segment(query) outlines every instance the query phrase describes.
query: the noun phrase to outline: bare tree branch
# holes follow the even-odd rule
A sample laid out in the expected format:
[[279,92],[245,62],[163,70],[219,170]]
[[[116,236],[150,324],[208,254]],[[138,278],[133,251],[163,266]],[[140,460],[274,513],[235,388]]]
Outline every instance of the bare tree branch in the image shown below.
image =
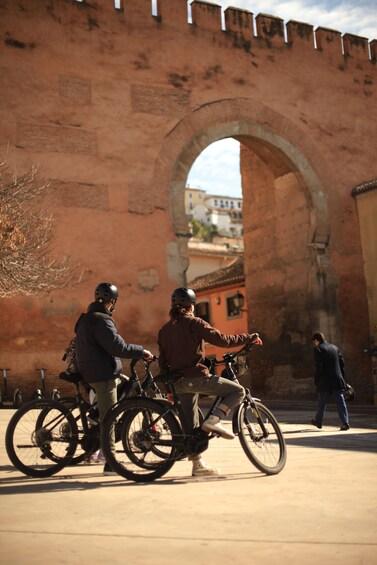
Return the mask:
[[0,298],[8,297],[16,295],[32,295],[60,288],[71,286],[80,282],[81,276],[78,265],[71,262],[65,257],[61,259],[51,258],[51,244],[54,234],[54,217],[43,212],[40,205],[41,198],[49,192],[49,183],[38,174],[38,169],[34,165],[30,171],[20,176],[8,166],[5,157],[0,162]]

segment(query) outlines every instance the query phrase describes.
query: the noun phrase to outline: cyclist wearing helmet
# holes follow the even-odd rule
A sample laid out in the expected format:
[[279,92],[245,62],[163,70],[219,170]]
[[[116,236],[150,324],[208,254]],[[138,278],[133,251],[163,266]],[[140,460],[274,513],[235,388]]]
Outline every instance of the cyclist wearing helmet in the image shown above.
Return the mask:
[[[116,376],[122,372],[122,364],[120,358],[138,359],[143,357],[147,359],[152,358],[152,353],[144,349],[142,345],[127,344],[119,334],[112,316],[118,297],[118,290],[116,286],[110,283],[100,283],[96,288],[94,293],[95,301],[88,306],[87,313],[81,315],[75,326],[76,336],[76,355],[79,371],[83,378],[96,392],[99,415],[101,424],[106,413],[117,402],[116,385]],[[105,463],[104,474],[114,474],[109,466]],[[114,437],[112,439],[112,450],[115,451]]]
[[[245,334],[225,335],[202,319],[194,315],[194,306],[196,302],[195,292],[190,288],[178,288],[173,292],[171,300],[170,319],[160,330],[158,336],[160,370],[164,374],[179,372],[183,375],[175,384],[175,389],[179,396],[187,421],[186,433],[191,433],[192,429],[199,427],[198,394],[223,397],[214,414],[209,416],[202,425],[202,429],[207,432],[211,432],[230,440],[236,436],[222,425],[221,419],[229,413],[231,409],[241,403],[245,395],[245,389],[239,384],[224,378],[211,374],[205,362],[205,341],[216,346],[228,348],[242,345],[252,338],[256,345],[263,345],[257,334]],[[219,474],[219,470],[209,467],[199,456],[191,457],[193,463],[192,476],[207,476]]]

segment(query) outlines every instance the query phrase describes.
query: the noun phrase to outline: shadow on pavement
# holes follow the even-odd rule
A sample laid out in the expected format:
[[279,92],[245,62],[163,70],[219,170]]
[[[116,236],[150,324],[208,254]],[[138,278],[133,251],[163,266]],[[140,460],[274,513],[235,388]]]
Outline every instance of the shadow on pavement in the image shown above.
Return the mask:
[[[320,430],[315,431],[305,428],[304,429],[288,432],[284,431],[285,440],[287,445],[292,445],[306,447],[312,447],[322,449],[331,449],[362,452],[373,453],[377,453],[377,432],[363,433],[352,433],[351,431],[343,432],[338,431],[330,435],[328,432],[324,432]],[[304,433],[310,432],[310,436],[300,437],[290,437],[290,434]]]
[[[248,473],[231,474],[215,477],[199,478],[190,476],[186,477],[178,477],[162,478],[152,482],[139,483],[131,481],[119,476],[109,477],[103,477],[101,472],[97,480],[94,480],[96,475],[85,473],[72,475],[56,476],[41,479],[23,476],[14,476],[0,480],[1,489],[1,493],[10,495],[27,494],[37,494],[51,492],[59,492],[79,490],[91,490],[99,488],[134,487],[172,486],[206,481],[211,482],[258,479],[267,477],[256,470],[252,470]],[[10,466],[1,466],[0,471],[15,470]]]

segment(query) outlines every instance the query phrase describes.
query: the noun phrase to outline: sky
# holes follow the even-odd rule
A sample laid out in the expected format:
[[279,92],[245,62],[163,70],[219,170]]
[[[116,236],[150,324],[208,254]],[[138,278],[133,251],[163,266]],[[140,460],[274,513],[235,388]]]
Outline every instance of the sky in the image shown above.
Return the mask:
[[[336,30],[342,33],[349,33],[361,36],[370,40],[377,39],[377,0],[215,0],[210,2],[221,5],[223,9],[231,6],[247,10],[253,13],[254,17],[260,13],[268,14],[282,18],[286,24],[290,19],[314,25],[314,29],[320,26]],[[239,169],[239,143],[233,139],[224,139],[207,147],[195,161],[188,177],[187,184],[191,187],[204,189],[210,194],[238,197],[242,197]]]

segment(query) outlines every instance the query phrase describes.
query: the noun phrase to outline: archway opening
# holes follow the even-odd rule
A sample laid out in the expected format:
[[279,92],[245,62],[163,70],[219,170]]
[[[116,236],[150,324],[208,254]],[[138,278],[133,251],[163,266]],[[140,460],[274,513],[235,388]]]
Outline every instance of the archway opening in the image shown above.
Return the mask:
[[[246,331],[259,331],[264,337],[269,366],[267,371],[254,374],[253,386],[267,394],[272,393],[286,398],[299,387],[301,394],[311,394],[312,384],[306,377],[310,363],[302,351],[307,349],[307,337],[311,330],[312,321],[309,312],[307,299],[311,279],[312,259],[309,245],[312,237],[311,214],[312,204],[309,191],[300,172],[283,151],[268,142],[249,135],[242,135],[234,138],[240,149],[238,167],[241,181],[244,251],[242,261],[244,280],[237,279],[237,264],[221,278],[223,269],[208,276],[196,278],[193,283],[199,290],[199,314],[221,329],[225,333],[234,333]],[[232,318],[230,307],[234,296],[240,293],[245,295],[247,307],[236,314],[240,319]],[[216,189],[209,186],[206,179],[202,184],[216,193]],[[187,282],[191,284],[192,278],[188,268]],[[292,359],[291,351],[297,351]],[[188,244],[190,261],[190,242]]]

